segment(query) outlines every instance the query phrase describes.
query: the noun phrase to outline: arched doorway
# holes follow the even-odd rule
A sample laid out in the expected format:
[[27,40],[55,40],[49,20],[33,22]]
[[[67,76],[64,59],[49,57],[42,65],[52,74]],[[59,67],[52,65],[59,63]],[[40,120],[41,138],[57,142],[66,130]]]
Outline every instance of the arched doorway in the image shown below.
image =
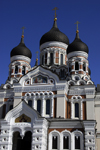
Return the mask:
[[24,138],[23,136],[23,140],[22,137],[21,137],[19,132],[15,132],[13,135],[13,145],[12,150],[31,150],[31,144],[32,138],[32,134],[30,131],[26,132]]

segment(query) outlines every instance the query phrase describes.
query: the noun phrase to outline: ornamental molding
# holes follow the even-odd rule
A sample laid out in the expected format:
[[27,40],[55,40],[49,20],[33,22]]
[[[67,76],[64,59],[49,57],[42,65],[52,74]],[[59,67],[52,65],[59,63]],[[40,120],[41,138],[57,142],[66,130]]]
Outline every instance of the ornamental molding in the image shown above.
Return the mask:
[[29,64],[31,61],[32,60],[28,57],[21,55],[15,55],[17,56],[12,56],[10,59],[11,63],[12,62],[16,60],[23,60],[28,62]]
[[52,41],[51,42],[47,42],[41,45],[40,47],[40,51],[42,51],[44,49],[48,47],[56,47],[54,46],[59,47],[66,49],[67,49],[68,45],[62,42]]
[[72,52],[67,55],[68,59],[72,57],[78,56],[82,56],[86,58],[87,59],[88,58],[88,54],[85,52],[79,51],[75,51],[73,52]]
[[16,93],[23,92],[27,92],[40,91],[49,91],[62,90],[68,91],[68,86],[67,88],[66,83],[65,83],[62,85],[58,84],[60,85],[45,85],[47,84],[43,85],[39,85],[31,86],[20,87],[18,86],[14,87],[14,92]]

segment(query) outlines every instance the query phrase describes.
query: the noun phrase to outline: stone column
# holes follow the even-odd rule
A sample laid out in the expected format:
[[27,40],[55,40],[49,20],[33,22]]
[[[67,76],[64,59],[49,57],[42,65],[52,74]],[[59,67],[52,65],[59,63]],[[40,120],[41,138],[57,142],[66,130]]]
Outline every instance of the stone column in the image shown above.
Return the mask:
[[45,113],[45,100],[43,96],[42,100],[41,111],[41,116],[44,117]]
[[81,115],[80,113],[80,119],[83,120],[83,109],[82,105],[83,107],[83,102],[81,100],[80,105],[80,111]]
[[54,97],[51,98],[51,101],[50,105],[51,103],[50,110],[50,116],[53,117],[53,109],[54,101]]
[[73,107],[73,102],[71,102],[71,119],[73,119],[73,110],[74,112]]
[[32,106],[35,110],[36,108],[36,97],[34,97],[33,100],[33,106]]

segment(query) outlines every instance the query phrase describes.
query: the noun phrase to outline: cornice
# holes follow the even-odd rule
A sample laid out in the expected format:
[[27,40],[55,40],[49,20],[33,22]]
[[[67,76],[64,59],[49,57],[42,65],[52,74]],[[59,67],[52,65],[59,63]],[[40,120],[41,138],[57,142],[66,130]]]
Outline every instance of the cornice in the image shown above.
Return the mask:
[[47,42],[41,45],[40,47],[40,51],[48,47],[60,47],[66,49],[67,49],[68,45],[64,43],[55,41],[50,41],[52,42]]

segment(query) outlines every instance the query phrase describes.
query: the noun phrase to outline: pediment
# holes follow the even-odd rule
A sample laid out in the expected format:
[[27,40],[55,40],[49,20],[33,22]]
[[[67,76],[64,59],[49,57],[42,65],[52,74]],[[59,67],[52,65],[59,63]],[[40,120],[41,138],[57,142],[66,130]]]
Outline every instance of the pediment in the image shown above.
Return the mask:
[[8,112],[5,118],[5,120],[11,124],[13,124],[22,122],[26,122],[31,123],[36,122],[34,121],[38,119],[43,117],[39,116],[39,113],[35,110],[29,106],[28,105],[25,101],[21,101],[15,108]]
[[31,85],[35,86],[33,85],[38,85],[41,84],[39,85],[50,84],[55,84],[59,82],[59,77],[54,73],[50,70],[47,69],[40,66],[38,66],[38,67],[34,69],[29,72],[24,76],[20,79],[19,83],[23,86],[27,86]]

